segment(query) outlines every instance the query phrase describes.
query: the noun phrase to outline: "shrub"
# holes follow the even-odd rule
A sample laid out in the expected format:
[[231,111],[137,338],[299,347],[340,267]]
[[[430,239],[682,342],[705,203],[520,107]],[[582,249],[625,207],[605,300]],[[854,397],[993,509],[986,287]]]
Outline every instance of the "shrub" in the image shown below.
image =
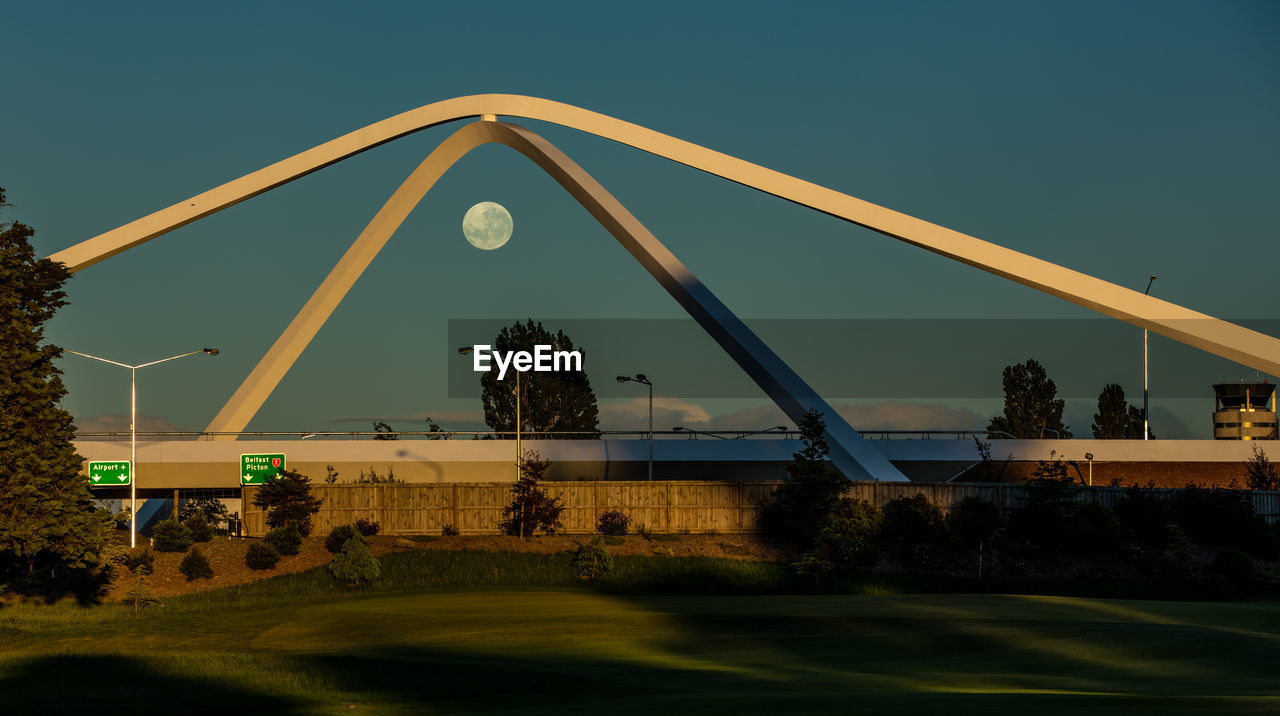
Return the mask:
[[370,551],[364,539],[357,537],[353,537],[347,541],[335,555],[328,567],[328,571],[337,579],[349,585],[372,582],[380,576],[380,562]]
[[912,497],[903,497],[892,500],[884,506],[881,534],[885,539],[913,544],[923,542],[938,543],[946,540],[946,528],[941,510],[922,494],[918,494]]
[[803,577],[813,577],[815,586],[820,586],[822,577],[833,570],[834,566],[821,550],[813,550],[802,555],[801,559],[791,565],[796,574]]
[[1178,491],[1171,500],[1170,507],[1173,521],[1182,526],[1190,539],[1199,544],[1229,546],[1239,544],[1241,528],[1255,515],[1243,492],[1192,487]]
[[833,531],[841,536],[867,542],[871,541],[881,529],[882,513],[869,501],[845,497],[839,500],[830,520],[830,526]]
[[630,523],[630,517],[618,510],[609,510],[600,514],[598,518],[597,528],[597,532],[603,535],[622,536],[627,534]]
[[1213,567],[1214,572],[1221,574],[1235,581],[1244,582],[1253,580],[1258,573],[1253,558],[1241,551],[1233,548],[1224,548],[1216,556]]
[[460,533],[459,529],[452,524],[445,524],[442,529],[442,536],[458,536]]
[[203,543],[208,542],[212,539],[214,530],[212,526],[208,523],[202,515],[196,514],[184,519],[183,524],[190,533],[192,541],[198,543]]
[[1165,547],[1172,552],[1177,559],[1184,563],[1190,560],[1191,554],[1191,543],[1184,530],[1176,524],[1166,525],[1167,533]]
[[255,570],[273,569],[275,565],[280,559],[280,555],[274,547],[262,541],[255,541],[250,544],[245,554],[245,562],[248,567]]
[[263,538],[264,542],[272,547],[281,555],[295,555],[299,552],[302,540],[302,536],[295,525],[286,525],[270,529]]
[[1112,551],[1117,548],[1122,534],[1120,523],[1114,512],[1106,507],[1093,503],[1086,503],[1077,507],[1067,523],[1067,547],[1073,551],[1088,552],[1097,552]]
[[551,534],[561,527],[561,515],[564,509],[559,498],[550,497],[540,485],[541,479],[552,463],[541,459],[535,451],[528,451],[521,457],[519,478],[511,490],[511,502],[503,510],[503,515],[498,528],[503,534],[531,537],[537,529],[541,529],[547,534]]
[[1167,533],[1167,527],[1171,522],[1171,515],[1168,504],[1153,493],[1136,488],[1128,488],[1114,509],[1123,531],[1131,539],[1152,546],[1162,545]]
[[951,509],[946,518],[946,525],[952,536],[965,544],[975,545],[984,540],[989,541],[993,533],[1003,525],[998,506],[976,496],[970,496],[959,501]]
[[1237,547],[1248,554],[1258,559],[1273,561],[1280,557],[1280,539],[1272,528],[1265,521],[1262,517],[1254,515],[1239,525]]
[[923,542],[912,545],[908,552],[906,561],[917,567],[928,570],[937,570],[942,568],[944,561],[944,551],[938,544]]
[[212,578],[214,573],[207,559],[197,547],[193,547],[182,560],[179,566],[180,573],[184,575],[188,581]]
[[863,567],[869,567],[874,566],[878,559],[875,549],[869,541],[861,538],[841,535],[831,545],[830,553],[832,560],[838,563]]
[[157,551],[166,552],[183,552],[192,545],[192,536],[190,530],[174,518],[169,518],[158,523],[153,530],[152,537],[152,544]]
[[361,518],[355,521],[355,527],[362,535],[367,537],[377,535],[380,530],[380,525],[378,522],[363,518]]
[[1255,443],[1252,447],[1253,456],[1246,464],[1246,477],[1248,486],[1252,489],[1259,490],[1275,490],[1280,489],[1280,476],[1277,472],[1275,465],[1271,463],[1263,448]]
[[141,575],[149,575],[153,573],[154,569],[154,556],[148,548],[144,547],[140,551],[129,555],[125,560],[125,564],[131,571]]
[[613,570],[614,565],[613,557],[599,540],[593,540],[589,543],[581,545],[574,555],[572,564],[575,571],[582,579],[589,579]]
[[805,547],[812,547],[821,532],[828,524],[841,499],[848,480],[829,466],[826,458],[830,448],[825,439],[825,422],[820,412],[811,409],[797,422],[803,447],[793,455],[793,461],[787,466],[788,478],[774,493],[772,501],[766,504],[761,514],[761,524],[765,531],[774,536],[795,541]]
[[325,539],[325,548],[330,552],[335,554],[341,551],[346,542],[353,538],[359,538],[363,541],[363,535],[352,525],[336,525]]
[[269,527],[292,525],[296,526],[302,536],[308,536],[311,531],[311,515],[318,512],[322,500],[315,498],[311,495],[310,479],[299,472],[281,469],[278,476],[258,488],[254,496],[253,504],[267,511],[266,522]]

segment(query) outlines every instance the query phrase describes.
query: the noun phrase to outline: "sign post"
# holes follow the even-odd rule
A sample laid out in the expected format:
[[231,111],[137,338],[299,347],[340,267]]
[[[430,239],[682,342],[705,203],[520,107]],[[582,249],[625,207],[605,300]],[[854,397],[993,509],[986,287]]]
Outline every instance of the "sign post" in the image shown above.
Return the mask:
[[131,461],[90,461],[88,471],[92,487],[113,486],[126,486],[131,484]]
[[240,479],[242,486],[255,485],[261,485],[278,475],[280,471],[286,469],[285,453],[279,453],[274,454],[241,454]]

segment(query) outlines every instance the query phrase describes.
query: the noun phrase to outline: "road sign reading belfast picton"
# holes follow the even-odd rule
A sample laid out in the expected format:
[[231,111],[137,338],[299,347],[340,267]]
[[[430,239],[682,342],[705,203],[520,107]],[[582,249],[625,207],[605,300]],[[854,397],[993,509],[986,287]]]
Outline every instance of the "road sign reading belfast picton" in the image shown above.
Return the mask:
[[276,477],[286,466],[284,453],[277,454],[241,454],[240,476],[242,485],[263,485],[268,479]]
[[131,481],[130,461],[90,461],[88,471],[92,486],[118,486],[129,485]]

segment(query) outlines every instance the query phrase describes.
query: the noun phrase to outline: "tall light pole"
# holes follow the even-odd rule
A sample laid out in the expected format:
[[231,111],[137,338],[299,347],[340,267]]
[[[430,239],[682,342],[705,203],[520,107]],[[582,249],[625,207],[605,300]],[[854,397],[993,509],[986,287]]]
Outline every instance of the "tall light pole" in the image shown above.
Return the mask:
[[[519,383],[520,371],[516,369],[515,374],[515,405],[516,409],[515,424],[515,459],[516,479],[519,480],[521,475],[521,427],[520,404],[520,387]],[[458,350],[459,355],[468,355],[472,353],[474,348],[469,346],[460,348]]]
[[102,362],[130,369],[131,373],[131,425],[130,482],[130,548],[136,547],[137,526],[136,521],[136,495],[137,475],[136,452],[136,373],[138,369],[181,358],[202,353],[212,356],[218,355],[218,349],[206,348],[138,365],[130,365],[64,348],[66,352]]
[[[1144,405],[1143,409],[1144,427],[1144,441],[1149,439],[1150,434],[1149,423],[1149,361],[1148,338],[1148,330],[1144,328]],[[1158,275],[1151,275],[1147,286],[1144,295],[1148,295],[1152,284]]]
[[653,385],[644,374],[637,374],[634,378],[623,376],[617,376],[618,383],[637,382],[648,386],[649,393],[648,416],[648,478],[651,482],[653,478]]

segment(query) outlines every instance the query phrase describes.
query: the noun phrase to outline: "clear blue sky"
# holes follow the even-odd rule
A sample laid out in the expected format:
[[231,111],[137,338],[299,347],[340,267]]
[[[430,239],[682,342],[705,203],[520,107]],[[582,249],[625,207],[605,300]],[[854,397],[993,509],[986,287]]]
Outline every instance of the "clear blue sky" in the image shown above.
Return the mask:
[[[631,121],[1140,290],[1151,272],[1160,275],[1153,293],[1215,316],[1278,319],[1274,278],[1280,266],[1275,214],[1280,156],[1280,8],[1275,2],[1072,2],[727,3],[220,3],[191,8],[165,3],[11,3],[0,6],[4,107],[0,114],[0,179],[14,206],[5,215],[36,227],[38,252],[51,253],[361,126],[433,101],[482,92],[522,93],[564,101]],[[526,161],[503,147],[478,150],[444,179],[395,236],[249,427],[266,430],[359,429],[368,424],[334,420],[383,416],[407,430],[417,414],[446,415],[446,427],[472,427],[476,401],[446,397],[449,318],[676,318],[682,311],[601,227]],[[87,269],[69,283],[71,305],[56,318],[47,337],[65,347],[136,363],[212,344],[224,351],[217,359],[188,359],[140,373],[140,412],[184,429],[200,429],[233,391],[390,192],[452,127],[440,127],[378,148]],[[1089,318],[1086,311],[853,226],[596,138],[533,123],[614,193],[727,303],[744,318]],[[70,409],[82,424],[128,409],[126,372],[70,357],[63,361]],[[502,250],[483,254],[465,244],[459,226],[466,208],[485,199],[505,204],[515,218],[515,236]],[[1128,353],[1036,355],[1055,376],[1087,363],[1141,397],[1140,336]],[[1226,367],[1205,375],[1203,399],[1157,400],[1169,434],[1206,435],[1212,381],[1254,375]],[[950,422],[984,422],[999,400],[958,402],[905,396]],[[719,416],[764,403],[666,395],[675,417]],[[1067,407],[1072,429],[1085,436],[1095,389]],[[1027,357],[1014,346],[991,365],[991,398],[998,398],[1000,366]],[[607,365],[592,372],[597,387],[645,366]],[[1159,392],[1167,343],[1154,341],[1153,391]],[[963,345],[944,345],[933,360],[942,373]],[[884,422],[875,400],[851,402]],[[631,420],[614,411],[612,428]]]

